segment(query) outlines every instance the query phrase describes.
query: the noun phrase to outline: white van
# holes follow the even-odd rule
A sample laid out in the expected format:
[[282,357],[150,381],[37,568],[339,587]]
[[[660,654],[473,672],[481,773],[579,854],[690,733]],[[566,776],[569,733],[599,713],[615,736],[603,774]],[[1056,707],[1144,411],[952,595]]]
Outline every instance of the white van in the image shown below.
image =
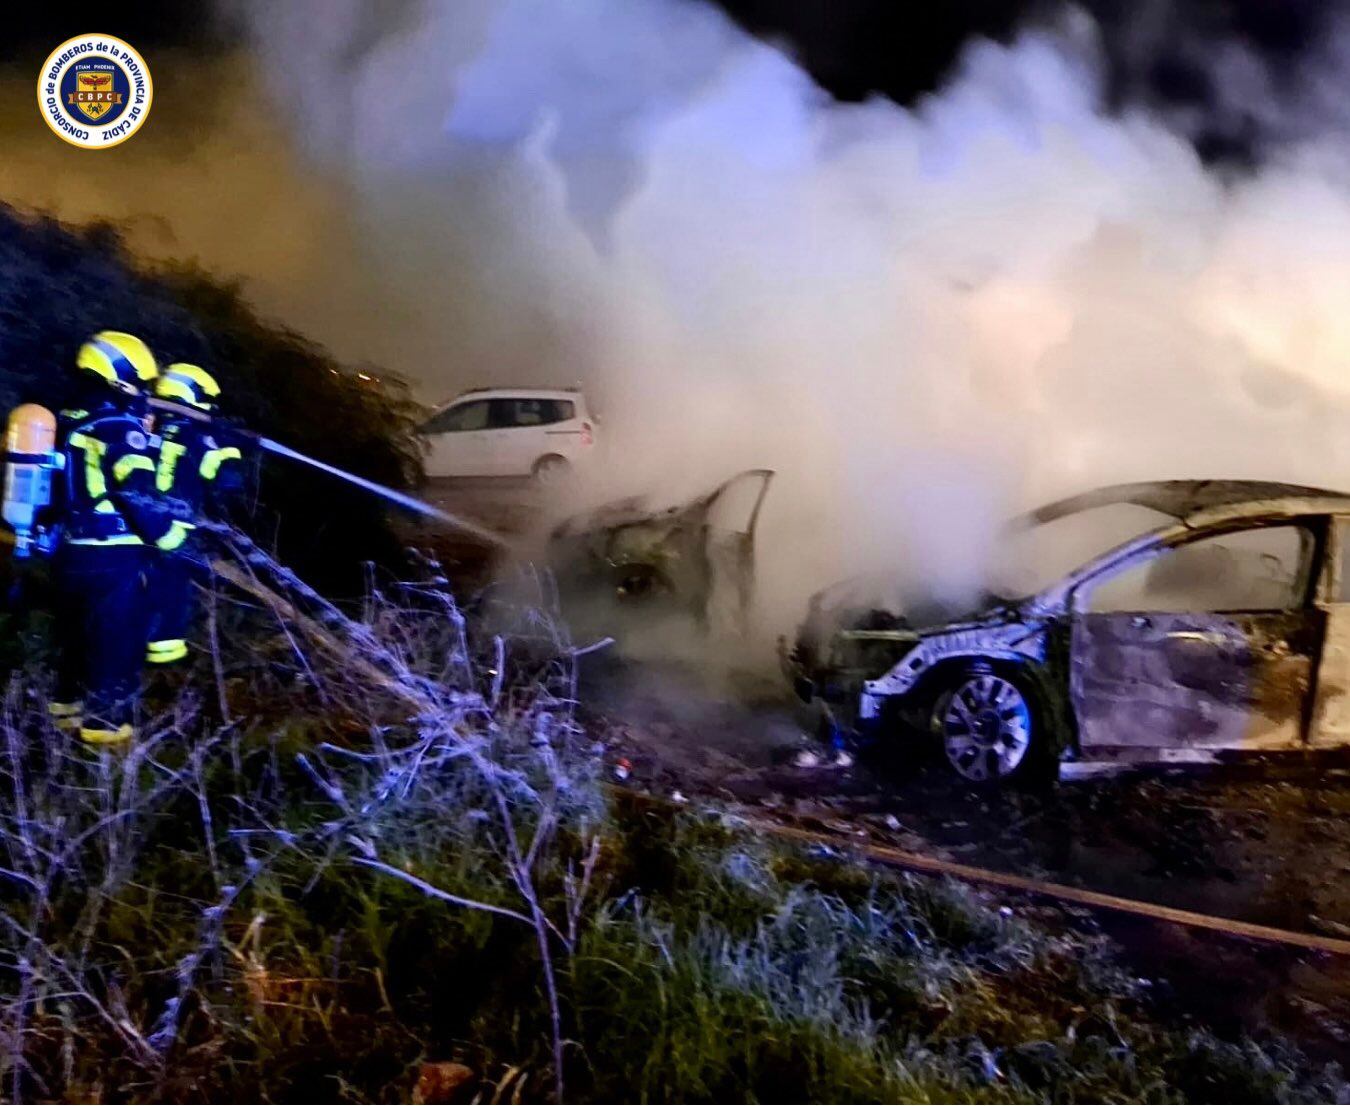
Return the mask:
[[492,388],[467,391],[438,409],[418,431],[430,446],[425,469],[429,477],[530,476],[545,480],[561,477],[588,452],[595,442],[594,422],[578,389]]

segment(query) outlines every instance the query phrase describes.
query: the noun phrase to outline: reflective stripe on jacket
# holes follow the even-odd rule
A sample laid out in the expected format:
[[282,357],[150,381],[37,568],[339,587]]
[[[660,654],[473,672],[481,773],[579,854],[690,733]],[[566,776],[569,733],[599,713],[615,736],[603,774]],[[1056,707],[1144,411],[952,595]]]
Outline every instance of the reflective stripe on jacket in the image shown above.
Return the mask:
[[61,448],[65,455],[63,522],[66,542],[87,545],[159,544],[175,538],[174,513],[169,503],[155,489],[155,444],[140,419],[108,403],[94,411],[62,412]]
[[242,483],[242,450],[236,445],[221,439],[221,431],[193,421],[162,417],[159,424],[159,445],[155,484],[158,491],[181,505],[180,517],[195,518],[210,510],[216,500],[236,490]]

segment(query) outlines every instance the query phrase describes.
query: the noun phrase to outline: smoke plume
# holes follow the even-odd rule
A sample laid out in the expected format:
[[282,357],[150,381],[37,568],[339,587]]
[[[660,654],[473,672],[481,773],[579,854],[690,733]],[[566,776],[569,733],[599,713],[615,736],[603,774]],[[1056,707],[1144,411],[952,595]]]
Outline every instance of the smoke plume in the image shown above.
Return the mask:
[[[1104,112],[1097,27],[1081,15],[1021,35],[1010,45],[971,43],[946,87],[909,111],[883,101],[850,106],[828,100],[783,51],[748,37],[711,7],[681,1],[493,2],[408,8],[374,37],[357,25],[315,46],[304,4],[263,9],[256,36],[277,101],[288,105],[312,156],[351,182],[386,284],[415,313],[430,344],[418,378],[450,388],[469,379],[582,380],[603,412],[609,453],[627,485],[678,495],[748,465],[780,470],[761,545],[767,595],[778,599],[845,572],[898,565],[942,595],[959,596],[978,581],[998,517],[1022,502],[1107,481],[1172,476],[1258,476],[1350,484],[1343,406],[1350,335],[1350,205],[1343,196],[1344,165],[1328,133],[1294,135],[1255,172],[1227,182],[1204,167],[1185,128],[1151,111]],[[1237,46],[1223,54],[1227,69],[1241,68]]]
[[[957,602],[979,586],[1000,519],[1033,501],[1111,481],[1172,477],[1254,477],[1350,487],[1346,357],[1350,347],[1350,215],[1338,29],[1282,78],[1235,41],[1215,52],[1216,111],[1249,121],[1259,165],[1239,174],[1212,171],[1196,152],[1196,112],[1109,103],[1101,28],[1073,9],[1002,44],[971,41],[943,88],[907,109],[883,100],[848,105],[827,98],[782,48],[752,38],[712,6],[690,0],[466,0],[245,5],[250,55],[228,62],[242,92],[203,146],[156,162],[146,199],[115,183],[67,207],[95,209],[112,195],[169,213],[177,243],[247,277],[255,297],[348,356],[389,364],[436,399],[476,383],[582,383],[602,415],[605,458],[593,495],[645,490],[674,501],[742,467],[770,466],[781,474],[762,521],[760,552],[766,627],[790,624],[808,590],[848,573],[895,567],[942,598]],[[182,201],[196,180],[211,194],[228,180],[228,228]],[[33,172],[0,167],[0,191],[32,193]]]

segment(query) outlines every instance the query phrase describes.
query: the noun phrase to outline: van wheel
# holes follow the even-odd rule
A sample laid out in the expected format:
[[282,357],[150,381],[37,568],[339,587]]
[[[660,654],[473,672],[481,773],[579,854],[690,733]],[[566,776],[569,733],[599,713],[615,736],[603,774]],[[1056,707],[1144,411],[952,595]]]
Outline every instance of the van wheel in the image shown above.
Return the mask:
[[934,704],[930,721],[948,765],[964,780],[977,786],[993,786],[1015,780],[1040,778],[1049,759],[1047,739],[1034,696],[1024,677],[1010,671],[973,667],[960,674]]
[[564,457],[557,455],[550,455],[537,460],[532,469],[532,476],[541,485],[555,485],[563,481],[567,476],[571,467],[568,461]]

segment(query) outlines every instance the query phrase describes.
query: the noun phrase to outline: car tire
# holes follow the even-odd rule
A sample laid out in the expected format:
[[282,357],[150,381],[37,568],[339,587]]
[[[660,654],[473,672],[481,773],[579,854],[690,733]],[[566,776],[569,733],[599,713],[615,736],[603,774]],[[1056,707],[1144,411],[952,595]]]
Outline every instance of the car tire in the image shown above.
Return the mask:
[[546,456],[536,461],[531,471],[533,479],[542,486],[555,486],[565,480],[572,468],[566,458],[556,454]]
[[1045,783],[1055,777],[1055,761],[1045,720],[1033,682],[1015,667],[977,664],[956,673],[934,701],[930,720],[940,756],[947,769],[971,787],[988,788],[1015,784]]

